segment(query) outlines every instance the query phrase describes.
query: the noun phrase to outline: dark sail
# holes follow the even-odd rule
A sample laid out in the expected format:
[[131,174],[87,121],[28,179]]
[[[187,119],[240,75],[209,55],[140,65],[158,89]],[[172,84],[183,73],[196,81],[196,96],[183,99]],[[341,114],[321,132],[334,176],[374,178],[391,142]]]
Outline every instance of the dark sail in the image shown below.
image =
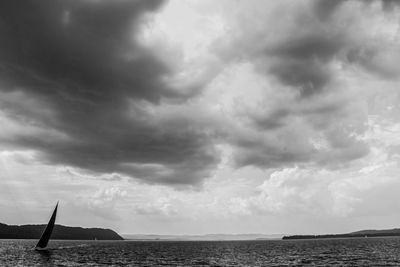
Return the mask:
[[52,233],[54,226],[56,218],[57,209],[58,205],[58,201],[57,204],[49,221],[46,227],[41,236],[41,237],[36,246],[37,249],[42,249],[46,248],[47,245]]

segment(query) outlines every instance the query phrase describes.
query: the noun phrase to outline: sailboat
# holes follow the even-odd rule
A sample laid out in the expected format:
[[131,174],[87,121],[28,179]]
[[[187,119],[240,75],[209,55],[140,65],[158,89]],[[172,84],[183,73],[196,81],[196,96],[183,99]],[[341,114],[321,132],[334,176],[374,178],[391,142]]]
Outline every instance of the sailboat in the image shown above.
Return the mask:
[[56,218],[57,211],[58,205],[58,201],[57,203],[50,219],[39,240],[35,247],[35,250],[45,250],[47,249],[47,245],[51,236],[54,226]]

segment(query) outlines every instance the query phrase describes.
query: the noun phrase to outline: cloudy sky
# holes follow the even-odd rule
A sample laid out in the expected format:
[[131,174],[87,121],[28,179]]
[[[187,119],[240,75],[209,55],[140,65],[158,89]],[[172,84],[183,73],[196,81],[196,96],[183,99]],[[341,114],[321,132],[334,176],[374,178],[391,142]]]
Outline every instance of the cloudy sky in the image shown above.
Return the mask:
[[337,233],[369,228],[391,228],[400,226],[400,48],[400,3],[392,0],[360,1],[262,0],[142,0],[4,0],[0,5],[0,222],[11,224],[45,223],[56,201],[60,200],[58,223],[67,225],[108,227],[124,233],[187,234],[223,233]]

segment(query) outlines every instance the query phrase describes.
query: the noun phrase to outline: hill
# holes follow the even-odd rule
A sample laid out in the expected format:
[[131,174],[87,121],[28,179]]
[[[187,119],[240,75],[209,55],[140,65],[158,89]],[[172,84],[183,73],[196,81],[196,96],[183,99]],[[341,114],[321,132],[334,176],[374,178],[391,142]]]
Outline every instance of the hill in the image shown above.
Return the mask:
[[[53,239],[76,240],[95,240],[93,239],[102,240],[123,240],[123,238],[114,231],[109,229],[95,228],[90,228],[72,227],[60,225],[55,225],[51,238]],[[0,239],[36,239],[40,238],[42,232],[46,226],[45,224],[39,225],[9,225],[0,223]]]
[[394,228],[394,229],[376,230],[363,230],[350,233],[351,234],[356,234],[365,235],[385,235],[389,234],[392,235],[400,235],[400,229],[398,228]]
[[374,237],[395,236],[400,236],[400,229],[396,228],[392,229],[376,230],[362,230],[354,232],[342,234],[336,234],[314,235],[299,235],[285,236],[281,239],[311,239],[332,238],[347,238],[368,237]]

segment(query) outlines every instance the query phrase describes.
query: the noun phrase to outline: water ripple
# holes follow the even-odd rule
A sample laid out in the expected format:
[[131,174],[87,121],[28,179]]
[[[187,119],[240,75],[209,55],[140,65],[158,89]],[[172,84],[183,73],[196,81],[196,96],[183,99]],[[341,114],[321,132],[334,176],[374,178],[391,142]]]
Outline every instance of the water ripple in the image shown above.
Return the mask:
[[400,237],[388,238],[329,239],[321,240],[285,240],[263,241],[180,241],[107,241],[51,241],[52,249],[42,252],[33,251],[35,240],[0,240],[0,266],[216,266],[351,266],[400,266]]

